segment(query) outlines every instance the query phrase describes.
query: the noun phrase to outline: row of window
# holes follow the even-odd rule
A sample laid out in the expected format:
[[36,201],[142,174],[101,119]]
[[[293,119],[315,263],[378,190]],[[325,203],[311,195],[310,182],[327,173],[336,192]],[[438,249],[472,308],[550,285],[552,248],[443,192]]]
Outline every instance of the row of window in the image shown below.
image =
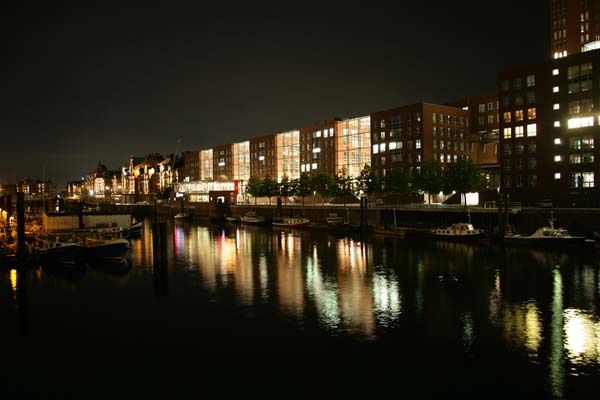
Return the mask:
[[509,79],[504,79],[501,84],[502,91],[507,91],[511,90],[511,82],[513,90],[518,90],[522,89],[524,82],[527,87],[531,87],[535,86],[535,75],[531,74],[530,75],[526,75],[523,80],[523,77],[516,77],[511,80]]
[[[503,138],[506,139],[519,138],[523,138],[526,132],[527,137],[533,137],[537,136],[537,124],[529,124],[525,126],[521,125],[519,126],[515,126],[513,132],[513,127],[507,127],[503,128]],[[514,131],[514,136],[512,135]]]
[[[525,115],[528,120],[535,120],[537,117],[537,111],[535,107],[533,107],[525,110],[521,109],[522,110],[514,110],[514,122],[520,122],[524,121]],[[511,123],[513,120],[513,112],[509,111],[503,112],[503,123]]]
[[[514,143],[514,150],[516,154],[522,154],[525,152],[525,148],[526,144],[521,141]],[[527,142],[527,149],[530,154],[536,153],[537,149],[537,145],[535,141],[531,140]],[[509,143],[504,143],[504,155],[508,157],[512,155],[513,150],[513,146]]]
[[[524,169],[524,159],[520,158],[514,160],[514,166],[515,170],[519,171]],[[528,158],[527,161],[528,170],[533,170],[537,169],[537,159],[535,158]],[[513,161],[509,159],[505,159],[503,163],[503,169],[506,173],[507,172],[511,171],[512,167]]]
[[[514,97],[507,95],[502,96],[502,102],[503,108],[507,108],[513,106],[519,107],[524,105],[524,100],[523,96],[519,93],[514,95]],[[527,104],[536,104],[536,95],[534,91],[528,91],[526,95]]]

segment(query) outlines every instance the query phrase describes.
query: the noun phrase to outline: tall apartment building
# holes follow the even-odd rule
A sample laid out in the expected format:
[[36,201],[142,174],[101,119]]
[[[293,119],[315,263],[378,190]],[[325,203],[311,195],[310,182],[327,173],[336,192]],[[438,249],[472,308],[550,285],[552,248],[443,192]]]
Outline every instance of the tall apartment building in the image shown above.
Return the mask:
[[300,129],[300,173],[308,173],[312,175],[320,173],[326,173],[334,176],[337,172],[336,160],[335,139],[338,135],[336,131],[336,121],[325,121],[325,122],[309,125]]
[[377,171],[380,177],[384,177],[392,169],[400,168],[409,171],[419,168],[419,162],[436,160],[444,164],[454,162],[469,155],[469,111],[461,108],[425,103],[419,103],[394,109],[371,113],[372,170]]
[[300,129],[300,172],[306,172],[312,175],[319,173],[326,173],[333,176],[343,174],[354,178],[359,175],[365,164],[370,164],[371,160],[370,116],[365,116],[343,120],[338,119],[308,126]]
[[233,150],[233,144],[226,144],[213,147],[213,179],[216,181],[226,181],[233,180],[233,164],[232,160]]
[[256,138],[250,140],[250,174],[262,178],[269,176],[279,182],[285,175],[290,179],[297,179],[300,175],[300,130],[294,130],[287,132],[268,135]]
[[600,49],[581,53],[540,64],[506,71],[499,74],[498,86],[500,101],[500,156],[502,180],[501,185],[502,192],[510,195],[511,201],[520,201],[526,204],[535,204],[548,197],[560,205],[571,206],[573,202],[593,202],[598,193],[595,177],[600,173],[598,146],[600,138],[600,119],[597,111],[600,107]]
[[184,161],[183,176],[180,176],[180,179],[187,181],[195,181],[200,180],[200,151],[185,151],[183,154]]
[[498,98],[495,94],[494,96],[485,96],[466,99],[446,104],[451,106],[461,108],[469,111],[470,117],[470,157],[473,162],[490,171],[498,169],[498,151],[499,129]]
[[550,0],[550,15],[551,57],[554,59],[562,58],[582,52],[598,48],[598,43],[594,43],[600,40],[600,0]]
[[213,158],[213,149],[206,149],[200,151],[200,158],[199,162],[200,168],[200,180],[209,181],[214,180],[213,171],[214,171]]
[[233,152],[232,156],[233,170],[233,174],[232,179],[239,181],[247,181],[250,176],[250,141],[245,141],[243,142],[233,144]]

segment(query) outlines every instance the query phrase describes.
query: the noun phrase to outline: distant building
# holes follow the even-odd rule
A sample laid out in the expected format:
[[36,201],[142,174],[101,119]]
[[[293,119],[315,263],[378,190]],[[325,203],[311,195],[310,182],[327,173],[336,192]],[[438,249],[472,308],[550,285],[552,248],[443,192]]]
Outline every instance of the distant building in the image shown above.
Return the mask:
[[291,179],[299,178],[300,172],[300,132],[297,130],[287,132],[267,135],[249,140],[250,152],[250,175],[262,178],[269,176],[280,182],[284,175]]
[[372,168],[383,178],[392,169],[400,168],[406,171],[412,171],[418,169],[421,162],[434,160],[444,164],[455,162],[460,158],[465,158],[469,156],[469,120],[470,116],[469,111],[460,108],[428,103],[418,103],[388,110],[371,113]]
[[200,180],[200,151],[187,151],[183,153],[184,164],[183,175],[181,178],[184,181],[196,181]]
[[371,164],[371,129],[370,116],[348,119],[338,119],[308,126],[300,129],[300,172],[305,172],[311,174],[325,173],[335,176],[345,175],[351,177],[355,177],[359,175],[365,164]]
[[551,58],[555,59],[567,57],[578,53],[596,49],[600,47],[600,0],[550,0],[550,28]]
[[43,197],[48,198],[56,196],[57,192],[56,188],[53,182],[49,180],[35,179],[31,179],[29,178],[24,180],[17,183],[16,188],[17,192],[23,192],[26,198],[39,198]]
[[226,181],[233,180],[233,164],[232,160],[233,150],[233,144],[226,144],[213,147],[213,180],[218,181]]
[[500,73],[498,85],[500,101],[500,157],[502,180],[501,190],[513,200],[529,204],[535,204],[545,199],[553,199],[555,204],[570,206],[575,202],[587,202],[598,206],[598,185],[594,182],[600,171],[600,158],[598,151],[600,140],[600,121],[598,114],[600,91],[597,78],[600,74],[600,49],[581,53],[540,64],[518,68]]

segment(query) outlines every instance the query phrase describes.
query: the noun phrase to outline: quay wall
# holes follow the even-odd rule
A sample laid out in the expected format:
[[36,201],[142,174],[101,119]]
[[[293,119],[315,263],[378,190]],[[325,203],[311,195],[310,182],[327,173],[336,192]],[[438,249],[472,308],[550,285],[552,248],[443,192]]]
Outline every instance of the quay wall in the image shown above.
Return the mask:
[[[456,222],[466,222],[470,219],[476,227],[493,232],[497,231],[501,212],[496,208],[469,207],[469,211],[461,206],[431,206],[386,206],[369,206],[366,213],[366,226],[371,227],[377,224],[385,224],[418,227],[441,227]],[[600,231],[600,209],[568,208],[523,208],[508,210],[507,215],[508,224],[513,231],[522,234],[531,234],[539,227],[548,226],[551,216],[556,227],[564,227],[574,234],[592,237],[594,232]],[[325,218],[330,214],[335,213],[339,216],[348,218],[351,225],[360,226],[361,220],[361,211],[359,205],[283,205],[279,208],[274,205],[231,205],[228,210],[228,215],[241,216],[250,210],[267,218],[274,218],[278,213],[282,216],[305,216],[315,223],[325,223]],[[151,206],[137,206],[130,212],[138,218],[145,217],[170,218],[181,210],[179,203]],[[218,214],[214,205],[207,203],[185,204],[185,210],[195,220],[207,222]]]

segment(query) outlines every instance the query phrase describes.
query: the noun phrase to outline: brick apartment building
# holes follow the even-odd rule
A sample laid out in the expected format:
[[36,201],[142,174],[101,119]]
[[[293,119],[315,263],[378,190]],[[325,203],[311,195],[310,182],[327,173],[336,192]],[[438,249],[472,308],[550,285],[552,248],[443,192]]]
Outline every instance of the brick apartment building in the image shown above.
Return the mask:
[[383,111],[371,113],[372,170],[377,171],[380,177],[385,177],[390,169],[401,168],[407,171],[418,169],[421,162],[435,160],[444,164],[456,161],[469,155],[469,111],[461,108],[427,103],[420,103]]

